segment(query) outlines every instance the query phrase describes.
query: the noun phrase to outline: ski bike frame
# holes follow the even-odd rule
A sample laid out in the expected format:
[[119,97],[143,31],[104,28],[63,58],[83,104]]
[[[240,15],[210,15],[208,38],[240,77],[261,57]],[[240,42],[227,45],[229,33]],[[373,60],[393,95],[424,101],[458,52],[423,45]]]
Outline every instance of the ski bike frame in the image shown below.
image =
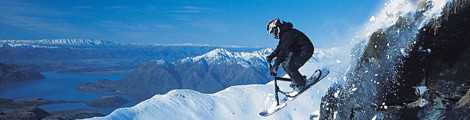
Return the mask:
[[[278,93],[281,92],[283,94],[287,93],[285,92],[280,90],[279,86],[277,84],[277,80],[289,81],[293,81],[291,79],[287,78],[277,77],[277,76],[276,72],[275,74],[270,74],[274,77],[275,93],[275,94],[277,105],[279,105],[279,98]],[[275,68],[272,68],[272,64],[270,62],[269,64],[270,72],[273,73],[274,73],[273,70]]]

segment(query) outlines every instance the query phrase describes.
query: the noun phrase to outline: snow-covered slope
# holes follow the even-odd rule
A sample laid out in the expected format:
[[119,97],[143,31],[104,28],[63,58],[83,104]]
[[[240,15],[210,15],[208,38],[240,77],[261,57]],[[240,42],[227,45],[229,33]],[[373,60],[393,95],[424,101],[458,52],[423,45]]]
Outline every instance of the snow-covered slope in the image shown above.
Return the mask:
[[[264,118],[258,114],[261,110],[268,107],[274,103],[274,86],[272,82],[262,85],[247,85],[233,86],[213,94],[204,94],[191,90],[174,90],[162,95],[157,95],[134,106],[129,108],[124,108],[118,109],[106,117],[99,117],[91,119],[171,119],[198,119],[202,120],[213,119],[308,119],[311,113],[319,109],[320,99],[327,87],[336,82],[342,82],[341,77],[349,62],[345,57],[349,57],[347,48],[332,48],[325,50],[318,50],[315,54],[319,63],[313,59],[303,66],[300,70],[302,74],[312,74],[314,70],[322,67],[326,67],[330,68],[330,75],[295,100],[289,103],[287,107],[272,116]],[[215,58],[224,58],[230,56],[241,59],[250,59],[254,58],[265,59],[257,54],[224,52],[221,48],[201,56],[185,59],[188,61],[193,61],[201,59],[205,59],[205,61],[211,61]],[[281,89],[288,89],[288,82],[280,82]]]

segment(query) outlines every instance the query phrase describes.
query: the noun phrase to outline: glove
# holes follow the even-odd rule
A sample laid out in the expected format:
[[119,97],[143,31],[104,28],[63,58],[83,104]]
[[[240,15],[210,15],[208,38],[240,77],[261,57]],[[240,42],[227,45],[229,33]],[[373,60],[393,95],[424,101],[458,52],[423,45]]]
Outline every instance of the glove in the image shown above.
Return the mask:
[[274,64],[270,70],[270,74],[273,76],[276,76],[277,74],[278,69],[279,65],[278,64]]
[[273,58],[274,57],[268,56],[267,55],[266,59],[268,63],[272,63],[271,62]]
[[270,74],[273,76],[277,76],[277,70],[271,70]]

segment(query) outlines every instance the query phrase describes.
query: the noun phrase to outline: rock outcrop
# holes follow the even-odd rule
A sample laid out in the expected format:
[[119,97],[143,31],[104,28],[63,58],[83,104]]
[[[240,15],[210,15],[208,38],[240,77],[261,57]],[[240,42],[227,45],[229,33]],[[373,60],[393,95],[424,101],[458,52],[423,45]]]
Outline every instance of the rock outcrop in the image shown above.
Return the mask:
[[[333,88],[324,96],[321,108],[320,119],[470,119],[470,111],[468,94],[470,86],[470,4],[469,0],[453,0],[444,7],[442,14],[439,18],[430,20],[415,34],[411,33],[397,33],[394,31],[409,31],[413,29],[413,21],[408,18],[401,18],[392,26],[387,29],[377,31],[371,35],[369,43],[365,49],[364,54],[359,58],[356,67],[347,75],[348,80],[344,87],[337,88]],[[423,3],[424,9],[431,7],[433,4],[430,2]],[[405,49],[407,45],[411,49]]]

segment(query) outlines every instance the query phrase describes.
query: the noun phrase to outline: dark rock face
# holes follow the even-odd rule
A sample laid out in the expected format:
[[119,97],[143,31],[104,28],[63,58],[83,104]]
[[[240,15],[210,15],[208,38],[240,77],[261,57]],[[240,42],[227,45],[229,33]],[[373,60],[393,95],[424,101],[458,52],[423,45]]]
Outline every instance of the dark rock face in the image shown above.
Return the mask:
[[13,82],[22,81],[33,80],[44,79],[45,77],[40,74],[41,73],[35,71],[31,68],[24,66],[12,65],[4,64],[0,63],[0,82]]
[[[383,30],[373,33],[363,55],[358,61],[356,69],[352,70],[348,76],[348,81],[344,87],[338,90],[338,97],[331,96],[329,91],[322,100],[321,113],[320,118],[325,119],[369,119],[373,118],[380,119],[469,119],[468,91],[470,87],[470,0],[454,0],[445,7],[440,18],[428,22],[424,27],[420,29],[416,36],[411,38],[416,38],[409,51],[401,51],[402,53],[406,52],[405,57],[391,57],[391,60],[386,59],[390,54],[400,50],[400,37],[396,37],[391,31],[397,28],[405,32],[409,23],[400,21],[410,21],[403,18],[387,30]],[[330,114],[337,112],[337,115]]]

